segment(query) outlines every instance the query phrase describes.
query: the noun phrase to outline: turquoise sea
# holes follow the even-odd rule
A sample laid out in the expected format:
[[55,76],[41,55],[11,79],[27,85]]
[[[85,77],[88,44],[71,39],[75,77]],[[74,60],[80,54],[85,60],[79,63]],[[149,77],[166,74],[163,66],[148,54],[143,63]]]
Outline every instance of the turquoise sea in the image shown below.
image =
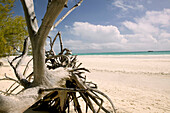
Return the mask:
[[109,52],[95,53],[77,53],[77,55],[170,55],[170,51],[140,51],[138,52]]

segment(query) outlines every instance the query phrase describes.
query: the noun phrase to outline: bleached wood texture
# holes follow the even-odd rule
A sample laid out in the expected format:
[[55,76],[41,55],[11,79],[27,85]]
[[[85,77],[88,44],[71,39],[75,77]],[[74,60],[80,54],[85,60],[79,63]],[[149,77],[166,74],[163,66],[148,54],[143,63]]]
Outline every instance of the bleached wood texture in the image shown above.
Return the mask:
[[33,72],[34,80],[32,83],[28,83],[28,81],[22,78],[24,77],[21,72],[20,74],[19,68],[21,64],[24,59],[24,53],[21,57],[21,61],[20,59],[15,67],[11,62],[11,65],[13,68],[17,77],[21,83],[21,85],[25,86],[25,90],[24,90],[20,93],[18,95],[12,96],[6,96],[0,95],[0,112],[3,113],[21,113],[23,112],[39,99],[44,95],[38,95],[38,92],[39,88],[46,87],[54,87],[58,86],[59,88],[62,83],[61,80],[62,80],[69,74],[66,74],[66,70],[61,69],[57,70],[59,74],[60,75],[54,74],[56,75],[52,74],[55,72],[50,72],[46,70],[45,63],[45,42],[49,32],[54,22],[60,13],[63,9],[65,4],[67,4],[67,0],[52,0],[52,2],[48,4],[47,10],[41,24],[39,29],[34,9],[34,4],[33,0],[21,0],[21,1],[24,11],[27,25],[30,39],[31,41],[33,57]]

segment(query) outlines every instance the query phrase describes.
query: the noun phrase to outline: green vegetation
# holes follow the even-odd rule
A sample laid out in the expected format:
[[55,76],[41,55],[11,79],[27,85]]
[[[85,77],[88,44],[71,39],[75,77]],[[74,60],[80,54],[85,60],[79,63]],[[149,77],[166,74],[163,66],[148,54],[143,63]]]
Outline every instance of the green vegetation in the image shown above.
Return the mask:
[[22,47],[24,40],[25,37],[28,36],[25,19],[21,16],[13,16],[13,12],[11,12],[12,9],[14,5],[15,0],[0,0],[0,57],[10,55],[16,53],[16,49],[15,51],[14,47],[18,49],[18,50],[22,50]]

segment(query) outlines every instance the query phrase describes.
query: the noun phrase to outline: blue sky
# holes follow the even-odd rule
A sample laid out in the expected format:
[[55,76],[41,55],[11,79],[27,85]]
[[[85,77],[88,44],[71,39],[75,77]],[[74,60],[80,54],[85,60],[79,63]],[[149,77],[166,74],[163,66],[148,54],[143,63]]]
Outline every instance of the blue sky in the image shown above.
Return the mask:
[[[145,51],[152,50],[156,51],[165,50],[170,50],[170,0],[84,0],[81,6],[76,9],[60,24],[52,31],[48,34],[52,37],[54,37],[58,31],[62,31],[62,37],[64,46],[70,49],[75,53],[103,52],[113,52],[136,51]],[[35,10],[39,25],[41,24],[41,20],[45,14],[47,2],[49,0],[35,0]],[[15,15],[24,15],[20,1],[16,0],[14,9]],[[69,0],[68,7],[64,9],[62,13],[59,15],[58,19],[75,4],[77,0]],[[58,51],[59,49],[59,45],[55,44],[55,50]],[[48,45],[48,39],[47,42]]]

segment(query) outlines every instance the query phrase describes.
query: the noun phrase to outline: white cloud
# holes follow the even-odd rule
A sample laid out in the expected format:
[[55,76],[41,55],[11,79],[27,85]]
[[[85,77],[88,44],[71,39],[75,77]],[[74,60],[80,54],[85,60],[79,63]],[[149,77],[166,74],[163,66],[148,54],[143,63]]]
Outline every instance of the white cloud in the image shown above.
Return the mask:
[[80,52],[84,52],[88,50],[88,52],[89,52],[114,51],[118,50],[123,49],[123,47],[122,45],[127,43],[128,42],[127,39],[124,38],[123,35],[120,34],[120,32],[116,26],[110,25],[106,26],[102,25],[97,25],[91,24],[87,22],[75,22],[72,27],[69,27],[71,35],[72,34],[75,38],[76,36],[75,40],[65,40],[64,42],[65,46],[73,50]]
[[121,42],[123,38],[118,29],[116,26],[108,25],[109,26],[98,25],[94,25],[87,22],[75,22],[71,31],[71,33],[77,36],[78,36],[85,41],[92,42],[93,42],[101,43],[106,42],[104,43],[112,41]]
[[163,31],[160,35],[160,37],[167,39],[169,39],[170,41],[170,33],[164,32]]
[[129,21],[125,21],[124,23],[123,21],[123,25],[127,28],[135,33],[141,33],[141,34],[145,33],[146,34],[155,33],[159,32],[159,29],[151,24],[152,23],[145,23],[141,22],[137,23]]
[[170,26],[170,9],[165,9],[162,11],[147,11],[145,16],[141,18],[134,18],[135,22],[127,21],[123,22],[123,25],[130,30],[131,30],[135,33],[139,33],[144,34],[142,33],[149,34],[155,34],[155,33],[157,34],[163,30],[160,29],[167,28]]
[[125,28],[132,32],[131,34],[126,33],[122,34],[116,26],[110,25],[97,25],[91,24],[87,22],[76,22],[70,27],[66,26],[68,27],[66,28],[70,30],[70,35],[72,35],[72,40],[65,40],[65,45],[69,47],[71,49],[77,52],[96,52],[117,51],[130,51],[151,50],[170,50],[170,31],[168,30],[170,27],[170,9],[165,9],[162,11],[150,11],[146,12],[145,16],[144,16],[140,18],[136,18],[135,17],[134,22],[130,21],[125,21],[122,23],[124,28]]
[[90,52],[98,51],[102,50],[102,46],[101,45],[97,43],[93,43],[85,42],[81,40],[65,40],[64,43],[66,48],[70,48],[68,49],[73,50],[73,52],[77,51],[76,52],[84,53],[82,52],[87,52],[87,49],[89,53]]
[[149,44],[153,44],[158,42],[152,35],[146,34],[129,34],[131,35],[128,34],[124,35],[124,38],[125,36],[128,41],[128,43],[142,43]]
[[116,0],[111,4],[117,7],[122,9],[123,11],[127,11],[128,9],[137,10],[143,10],[144,9],[143,5],[139,4],[138,3],[137,1],[133,1],[132,3],[132,1],[124,0]]
[[144,38],[148,37],[148,38],[152,36],[153,37],[149,39],[154,39],[152,40],[155,42],[154,40],[159,40],[165,38],[170,37],[170,35],[168,34],[170,34],[169,30],[170,26],[170,9],[165,9],[161,11],[147,11],[144,17],[140,18],[134,18],[135,22],[127,21],[126,21],[122,23],[124,26],[135,34],[140,34],[141,36],[145,34],[146,35],[148,35]]
[[153,25],[160,25],[161,27],[165,27],[170,26],[170,9],[165,9],[162,11],[147,11],[145,16],[144,17],[139,19],[138,17],[136,20],[135,18],[136,22],[140,23],[144,23],[148,24],[149,23]]
[[134,33],[129,35],[127,34],[123,36],[128,40],[128,43],[134,43],[134,44],[138,42],[145,43],[145,47],[144,45],[143,48],[144,50],[147,46],[149,48],[153,48],[156,50],[169,50],[170,48],[170,30],[169,32],[170,24],[170,9],[165,9],[161,11],[147,11],[144,17],[140,18],[134,18],[135,22],[130,21],[126,21],[122,23],[126,28],[133,32]]
[[85,42],[81,40],[65,40],[64,42],[65,46],[69,48],[71,50],[73,50],[73,52],[83,53],[90,52],[103,52],[112,51],[116,51],[123,50],[124,49],[123,44],[114,42],[102,43],[98,43],[92,42],[94,43]]

